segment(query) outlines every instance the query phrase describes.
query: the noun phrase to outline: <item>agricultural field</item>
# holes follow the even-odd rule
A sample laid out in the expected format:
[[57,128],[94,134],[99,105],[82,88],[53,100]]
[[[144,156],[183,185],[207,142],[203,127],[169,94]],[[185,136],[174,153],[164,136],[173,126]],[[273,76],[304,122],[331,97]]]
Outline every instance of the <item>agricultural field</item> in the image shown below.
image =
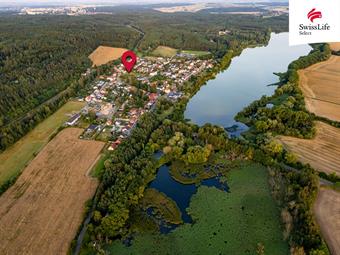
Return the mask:
[[334,43],[330,43],[330,46],[332,50],[336,51],[340,51],[340,42],[336,42]]
[[340,193],[337,191],[331,189],[321,188],[318,195],[316,202],[314,206],[314,212],[316,216],[317,221],[320,226],[322,234],[325,239],[328,246],[332,254],[333,255],[340,255],[340,220],[339,216],[340,208]]
[[177,51],[177,49],[172,48],[164,46],[159,46],[150,54],[154,56],[167,57],[172,57],[176,55]]
[[6,181],[19,173],[34,156],[37,153],[48,143],[49,139],[64,122],[69,119],[70,115],[74,112],[78,112],[85,104],[81,102],[70,101],[63,106],[57,111],[38,125],[30,132],[9,148],[0,154],[0,185]]
[[126,50],[127,52],[127,49],[123,48],[118,48],[103,46],[99,46],[98,48],[89,55],[89,57],[93,64],[93,66],[99,66],[107,63],[111,61],[119,59]]
[[299,71],[300,82],[300,86],[304,94],[306,106],[309,111],[323,117],[340,122],[340,56],[332,56],[329,60],[313,65],[303,70]]
[[329,125],[322,122],[317,122],[316,125],[317,130],[315,138],[310,140],[291,137],[281,136],[277,138],[282,142],[286,149],[296,154],[300,161],[304,163],[308,163],[315,169],[330,174],[335,172],[340,177],[340,167],[339,169],[340,161],[340,129]]
[[5,192],[0,198],[0,246],[3,254],[66,254],[70,244],[77,232],[78,228],[82,221],[85,209],[85,204],[93,195],[98,183],[95,179],[91,179],[87,174],[103,147],[105,143],[94,141],[88,141],[77,139],[84,130],[76,128],[67,128],[62,131],[50,142],[44,148],[30,163],[24,170],[14,185]]
[[228,184],[230,188],[230,193],[218,189],[213,187],[200,186],[196,194],[192,198],[188,210],[195,223],[181,225],[168,234],[151,234],[147,233],[136,236],[132,241],[132,245],[128,247],[124,246],[121,242],[117,241],[107,248],[110,254],[187,254],[256,254],[259,245],[264,245],[265,254],[285,255],[288,254],[288,245],[283,241],[283,237],[280,222],[279,210],[271,195],[270,189],[267,181],[268,175],[266,168],[257,164],[249,163],[237,169],[232,170],[228,175]]

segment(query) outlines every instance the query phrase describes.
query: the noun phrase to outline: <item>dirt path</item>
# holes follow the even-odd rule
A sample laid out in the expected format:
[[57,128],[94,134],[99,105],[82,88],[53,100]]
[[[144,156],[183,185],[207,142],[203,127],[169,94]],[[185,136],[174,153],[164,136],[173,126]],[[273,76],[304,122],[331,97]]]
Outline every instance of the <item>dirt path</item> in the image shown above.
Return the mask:
[[330,189],[322,188],[319,192],[317,199],[314,206],[314,212],[316,216],[318,222],[321,228],[322,235],[326,239],[332,255],[340,255],[340,193],[336,191]]
[[82,221],[85,207],[85,202],[93,196],[98,183],[93,179],[87,177],[86,173],[97,157],[105,143],[81,140],[77,137],[82,133],[82,129],[69,128],[60,132],[31,162],[25,169],[15,184],[0,197],[0,240],[1,254],[7,255],[18,254],[37,254],[50,255],[66,254],[70,244],[74,237]]
[[141,29],[136,26],[132,25],[127,25],[127,27],[132,29],[138,32],[140,35],[139,39],[137,40],[133,48],[133,49],[138,50],[138,48],[140,44],[144,38],[145,36],[145,32],[141,30]]

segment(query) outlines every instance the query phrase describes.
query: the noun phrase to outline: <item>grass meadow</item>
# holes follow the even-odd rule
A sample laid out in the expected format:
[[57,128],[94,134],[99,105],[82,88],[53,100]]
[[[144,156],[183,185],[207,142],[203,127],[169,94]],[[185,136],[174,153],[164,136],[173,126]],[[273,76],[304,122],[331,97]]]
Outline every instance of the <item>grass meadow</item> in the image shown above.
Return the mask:
[[48,142],[50,138],[65,121],[68,120],[70,114],[81,109],[85,104],[81,102],[70,101],[63,106],[57,111],[45,120],[36,126],[35,128],[9,148],[0,154],[0,185],[9,179],[17,175],[29,162]]

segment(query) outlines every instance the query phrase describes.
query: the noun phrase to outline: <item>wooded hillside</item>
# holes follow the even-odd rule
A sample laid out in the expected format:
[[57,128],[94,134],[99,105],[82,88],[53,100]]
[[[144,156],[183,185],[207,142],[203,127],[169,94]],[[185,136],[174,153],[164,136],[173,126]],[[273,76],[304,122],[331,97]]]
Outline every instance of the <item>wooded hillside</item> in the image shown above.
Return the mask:
[[[24,135],[37,124],[61,106],[69,97],[74,95],[87,82],[79,76],[91,65],[87,55],[100,45],[129,48],[137,48],[147,54],[160,45],[170,46],[178,49],[207,50],[212,52],[216,58],[222,57],[229,48],[243,47],[242,43],[250,44],[265,43],[270,31],[283,31],[287,29],[287,17],[279,17],[266,19],[252,16],[220,15],[201,13],[196,15],[179,13],[169,15],[153,11],[134,11],[122,10],[111,15],[100,15],[72,17],[68,16],[18,16],[0,15],[0,32],[1,36],[0,47],[0,151],[5,149]],[[218,31],[227,29],[231,32],[224,36],[219,36]]]

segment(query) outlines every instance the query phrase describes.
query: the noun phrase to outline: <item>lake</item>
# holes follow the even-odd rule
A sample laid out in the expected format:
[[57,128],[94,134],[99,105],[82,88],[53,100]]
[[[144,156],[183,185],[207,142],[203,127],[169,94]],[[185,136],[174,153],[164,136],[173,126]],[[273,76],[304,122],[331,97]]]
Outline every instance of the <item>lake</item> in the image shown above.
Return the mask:
[[208,81],[188,103],[185,113],[185,118],[190,120],[194,123],[200,125],[207,123],[215,124],[225,127],[230,127],[234,125],[240,126],[241,130],[246,128],[242,124],[235,122],[234,116],[253,101],[258,99],[263,95],[272,95],[277,86],[267,86],[276,83],[280,80],[273,72],[285,72],[289,64],[294,60],[309,53],[312,48],[308,45],[288,46],[288,33],[284,33],[276,34],[272,33],[271,38],[267,46],[256,47],[243,50],[240,56],[233,58],[229,67],[217,75],[215,79]]
[[[289,63],[303,55],[307,55],[312,48],[308,45],[288,47],[288,33],[275,34],[273,33],[267,46],[245,49],[240,56],[233,58],[229,67],[224,71],[219,73],[214,80],[208,81],[188,103],[185,113],[185,118],[191,119],[191,121],[199,125],[210,123],[226,127],[236,125],[240,128],[231,132],[236,135],[247,128],[245,125],[235,122],[234,116],[245,107],[255,100],[259,99],[263,95],[272,95],[277,86],[267,86],[279,82],[278,77],[272,73],[277,72],[285,72]],[[179,183],[172,178],[169,172],[169,167],[165,165],[158,170],[156,178],[149,186],[164,193],[176,202],[182,213],[183,222],[190,223],[191,219],[186,210],[189,205],[192,195],[196,193],[197,189],[196,185],[186,185]],[[221,185],[217,177],[202,181],[201,185],[213,186],[222,190],[228,191],[228,187]],[[158,152],[155,157],[160,158],[162,153]],[[168,231],[161,231],[165,233]]]

